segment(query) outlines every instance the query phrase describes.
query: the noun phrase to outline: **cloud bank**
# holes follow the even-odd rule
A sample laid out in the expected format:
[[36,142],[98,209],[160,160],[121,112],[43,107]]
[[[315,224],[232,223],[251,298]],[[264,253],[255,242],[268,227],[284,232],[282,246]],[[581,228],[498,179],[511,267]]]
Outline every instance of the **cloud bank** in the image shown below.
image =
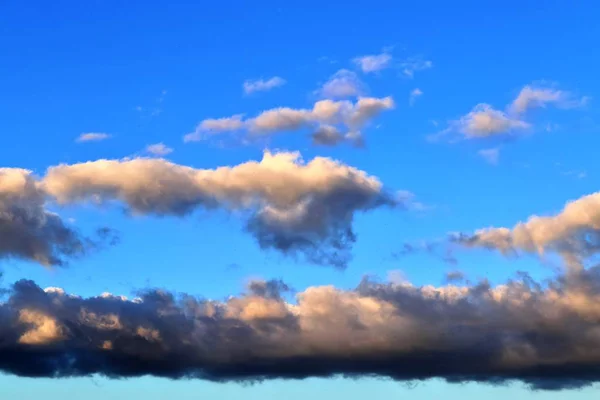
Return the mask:
[[88,202],[104,204],[116,202],[123,204],[134,214],[161,216],[185,216],[198,209],[213,210],[219,209],[239,213],[246,218],[246,230],[254,236],[261,248],[276,250],[287,255],[302,256],[309,262],[344,267],[351,258],[350,250],[357,237],[352,228],[355,214],[386,206],[402,206],[402,200],[387,192],[377,178],[368,175],[364,172],[331,159],[318,157],[306,163],[301,158],[299,153],[275,153],[265,152],[261,162],[250,161],[233,167],[222,167],[214,169],[197,169],[172,163],[163,159],[143,158],[124,160],[102,160],[70,165],[60,165],[49,168],[41,183],[45,192],[61,205]]
[[329,286],[310,287],[296,294],[294,302],[287,302],[282,294],[290,289],[280,281],[250,283],[247,293],[221,302],[158,290],[146,290],[133,299],[108,294],[87,298],[69,294],[57,288],[43,290],[31,281],[19,281],[8,290],[0,308],[0,371],[17,376],[54,378],[98,374],[113,378],[149,375],[173,378],[193,378],[221,382],[251,382],[275,379],[301,379],[311,377],[381,377],[404,381],[440,378],[452,383],[477,382],[492,384],[520,381],[535,389],[553,390],[586,386],[600,380],[600,315],[596,306],[600,300],[600,269],[595,268],[575,274],[560,275],[545,285],[536,282],[526,275],[495,287],[484,281],[473,285],[415,286],[405,281],[381,283],[365,279],[353,290],[344,290]]

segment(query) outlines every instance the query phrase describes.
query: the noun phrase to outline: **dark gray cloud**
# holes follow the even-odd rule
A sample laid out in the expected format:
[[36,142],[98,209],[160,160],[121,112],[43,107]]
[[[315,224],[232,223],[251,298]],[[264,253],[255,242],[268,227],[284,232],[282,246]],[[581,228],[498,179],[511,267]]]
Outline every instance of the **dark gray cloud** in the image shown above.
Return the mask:
[[459,282],[464,281],[466,277],[464,273],[460,271],[456,270],[452,271],[450,271],[446,273],[445,278],[446,282]]
[[64,265],[68,259],[81,256],[105,243],[113,243],[115,239],[115,233],[107,228],[100,229],[94,237],[85,237],[67,223],[58,215],[49,211],[45,207],[46,195],[29,171],[11,168],[0,168],[0,258],[16,258],[36,262],[46,266]]
[[493,287],[485,281],[469,286],[416,287],[408,283],[376,283],[365,278],[355,290],[337,289],[331,286],[311,287],[296,294],[296,303],[288,303],[279,295],[290,288],[280,281],[250,283],[248,293],[219,302],[157,290],[145,290],[132,300],[112,295],[86,298],[70,295],[57,288],[43,290],[32,281],[19,281],[8,290],[0,307],[0,370],[9,374],[32,377],[62,377],[98,374],[113,378],[149,375],[173,378],[195,378],[221,382],[249,382],[276,379],[301,379],[309,377],[387,377],[401,382],[439,378],[452,382],[479,382],[491,384],[520,381],[536,389],[553,390],[586,386],[600,380],[600,316],[597,305],[600,298],[600,267],[575,272],[571,271],[542,284],[523,274],[503,285]]
[[400,249],[392,253],[392,257],[399,258],[421,253],[427,254],[439,259],[447,264],[454,265],[458,264],[458,261],[455,256],[452,248],[448,243],[441,241],[422,241],[415,243],[403,243]]

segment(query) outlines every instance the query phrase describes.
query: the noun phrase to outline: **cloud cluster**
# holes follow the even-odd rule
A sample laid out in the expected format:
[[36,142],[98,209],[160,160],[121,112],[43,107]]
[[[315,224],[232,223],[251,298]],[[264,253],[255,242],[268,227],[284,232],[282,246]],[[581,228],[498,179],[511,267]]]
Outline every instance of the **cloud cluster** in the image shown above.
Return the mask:
[[112,232],[104,229],[99,231],[100,236],[94,239],[83,236],[65,223],[60,216],[47,210],[45,206],[46,200],[46,195],[40,184],[28,170],[12,168],[0,168],[0,258],[13,258],[36,262],[46,266],[54,266],[66,264],[66,259],[79,256],[100,245],[103,240],[113,236]]
[[246,229],[255,237],[261,248],[274,249],[289,255],[302,255],[310,262],[344,267],[350,258],[350,250],[356,238],[352,228],[354,215],[358,212],[367,211],[378,207],[401,205],[401,199],[389,195],[378,180],[362,171],[327,158],[318,157],[305,164],[298,153],[275,153],[265,152],[261,162],[250,161],[233,167],[222,167],[214,169],[197,169],[172,163],[163,159],[140,158],[124,160],[102,160],[70,165],[60,165],[49,168],[42,182],[45,192],[61,205],[83,202],[109,203],[117,201],[125,205],[134,214],[166,216],[185,216],[200,208],[210,210],[219,209],[241,213],[247,216]]
[[434,139],[453,133],[458,133],[463,139],[481,139],[493,137],[512,135],[529,129],[533,126],[524,120],[526,113],[536,108],[544,108],[551,104],[561,108],[574,108],[584,106],[590,98],[584,97],[578,99],[572,93],[551,88],[530,85],[526,85],[512,102],[507,106],[505,111],[494,109],[490,104],[482,103],[475,106],[470,112],[456,120],[450,122],[448,128],[430,138]]
[[112,378],[149,375],[173,378],[194,378],[222,382],[235,382],[341,376],[358,378],[375,376],[407,381],[440,378],[453,383],[476,382],[495,384],[518,380],[536,389],[560,389],[586,386],[600,380],[600,315],[596,306],[600,300],[600,269],[596,268],[569,275],[560,275],[547,284],[539,284],[526,275],[495,287],[484,281],[473,285],[415,286],[405,281],[381,283],[365,279],[353,290],[344,290],[329,286],[310,287],[296,294],[294,303],[286,301],[281,293],[290,289],[282,282],[252,282],[245,294],[222,301],[204,300],[189,295],[169,293],[162,290],[146,290],[133,299],[108,294],[87,298],[69,294],[58,288],[42,289],[30,281],[19,281],[8,291],[6,301],[0,304],[0,370],[6,373],[30,377],[63,377],[99,374]]
[[[359,97],[354,103],[348,100],[341,100],[337,101],[329,99],[317,101],[311,109],[297,109],[286,107],[281,107],[267,110],[252,118],[246,118],[242,115],[236,115],[229,117],[217,119],[207,119],[201,122],[193,133],[185,135],[184,141],[188,142],[201,140],[212,134],[244,130],[249,138],[254,139],[271,135],[277,132],[290,131],[297,131],[303,129],[312,129],[314,133],[326,129],[329,135],[333,135],[333,130],[326,127],[334,127],[339,134],[336,140],[327,140],[329,145],[345,141],[356,143],[362,140],[361,129],[384,111],[392,109],[396,106],[392,97],[377,98],[373,97]],[[319,137],[323,137],[323,133],[313,135],[313,142],[321,144]]]
[[268,91],[278,87],[282,86],[287,83],[283,78],[276,76],[266,80],[262,79],[252,80],[248,80],[243,83],[243,89],[246,94],[251,94],[257,92],[264,91]]

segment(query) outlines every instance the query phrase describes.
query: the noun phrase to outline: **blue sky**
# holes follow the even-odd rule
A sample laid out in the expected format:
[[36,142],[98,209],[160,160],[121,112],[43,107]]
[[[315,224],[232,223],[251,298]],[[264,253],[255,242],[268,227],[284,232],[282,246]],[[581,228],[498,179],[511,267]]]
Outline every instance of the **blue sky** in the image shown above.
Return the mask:
[[[2,259],[5,284],[24,278],[86,297],[105,292],[128,295],[150,286],[217,299],[241,292],[247,280],[281,278],[298,290],[327,284],[350,290],[367,274],[386,278],[391,271],[399,271],[415,285],[441,285],[448,270],[459,269],[474,280],[485,277],[498,284],[522,269],[539,279],[552,275],[547,265],[531,255],[512,260],[486,250],[456,250],[457,266],[422,252],[399,258],[392,256],[406,243],[443,239],[449,231],[469,232],[489,226],[512,226],[533,214],[557,214],[567,201],[595,192],[600,169],[596,152],[600,128],[596,99],[600,91],[598,58],[594,50],[600,31],[597,22],[598,6],[592,1],[516,2],[489,3],[425,1],[418,4],[291,2],[225,2],[55,1],[8,1],[0,4],[0,68],[3,144],[0,148],[1,166],[27,168],[42,176],[49,166],[149,155],[145,146],[161,143],[173,150],[165,157],[177,164],[206,169],[260,160],[265,149],[299,151],[306,161],[318,156],[329,157],[369,173],[394,190],[410,191],[425,209],[393,210],[383,209],[357,214],[354,226],[358,239],[352,250],[353,258],[345,270],[295,261],[271,249],[261,249],[239,220],[223,212],[198,212],[189,217],[129,217],[116,208],[48,206],[83,232],[104,224],[118,231],[121,243],[70,263],[67,268],[47,268],[19,259]],[[330,380],[326,381],[268,382],[250,387],[146,378],[117,381],[83,378],[56,381],[0,376],[0,388],[12,398],[72,398],[74,392],[89,397],[124,399],[135,393],[156,400],[168,394],[182,399],[200,396],[226,398],[312,395],[316,399],[330,392],[348,398],[386,398],[392,393],[426,399],[442,393],[451,398],[505,398],[574,399],[587,397],[592,391],[533,393],[517,385],[507,388],[426,382],[411,390],[394,382]],[[365,97],[393,97],[395,106],[363,126],[365,148],[312,146],[306,130],[276,133],[265,143],[238,144],[228,132],[192,143],[182,139],[205,120],[243,114],[250,118],[275,107],[312,108],[324,83],[343,68],[361,81]],[[539,106],[525,116],[530,127],[513,141],[496,134],[479,140],[433,141],[427,138],[447,128],[482,102],[503,111],[527,84],[567,92],[573,107]],[[357,56],[388,54],[391,65],[369,74],[353,61]],[[245,95],[244,81],[281,77],[286,84]],[[83,133],[106,133],[107,140],[77,142]],[[498,163],[487,162],[478,151],[498,149]],[[407,64],[431,62],[410,76],[403,72]],[[418,88],[423,93],[410,105],[410,93]]]

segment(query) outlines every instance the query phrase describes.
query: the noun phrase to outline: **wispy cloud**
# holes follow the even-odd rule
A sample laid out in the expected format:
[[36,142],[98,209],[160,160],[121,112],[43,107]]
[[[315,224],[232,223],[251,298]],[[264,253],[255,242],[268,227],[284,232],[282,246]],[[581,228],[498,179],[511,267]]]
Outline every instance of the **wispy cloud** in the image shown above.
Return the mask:
[[200,141],[206,139],[208,135],[226,132],[238,131],[242,129],[246,126],[246,122],[243,120],[244,114],[237,114],[229,117],[217,118],[218,119],[212,118],[206,119],[200,122],[194,131],[185,135],[183,139],[185,143]]
[[246,94],[250,94],[263,91],[268,91],[286,84],[286,80],[278,76],[274,76],[274,77],[267,79],[246,80],[243,84],[243,89]]
[[360,80],[355,73],[346,69],[341,69],[331,76],[329,80],[316,92],[323,97],[332,99],[341,98],[355,97],[365,92],[365,85]]
[[410,92],[409,99],[409,105],[413,106],[417,99],[418,98],[423,95],[423,93],[419,88],[415,88]]
[[492,148],[488,149],[483,149],[478,151],[479,156],[480,156],[486,161],[490,164],[495,165],[497,165],[499,161],[500,152],[500,148]]
[[413,78],[415,73],[416,72],[425,70],[433,67],[433,62],[429,60],[425,60],[419,57],[413,57],[406,60],[400,64],[400,66],[404,75],[409,78]]
[[575,108],[584,106],[589,102],[590,98],[586,96],[578,98],[569,92],[552,88],[537,87],[530,85],[526,85],[519,93],[517,97],[512,103],[509,108],[513,113],[520,114],[524,113],[529,110],[535,108],[545,108],[547,105],[552,104],[560,108]]
[[173,152],[173,149],[167,146],[163,143],[159,143],[153,144],[147,146],[146,148],[146,152],[158,156],[164,156],[169,154]]
[[76,142],[87,142],[102,141],[108,139],[112,137],[110,134],[104,133],[97,133],[91,132],[93,133],[83,133],[78,136],[76,140]]
[[354,58],[353,61],[364,73],[372,73],[377,72],[390,67],[391,66],[392,58],[391,54],[385,52],[380,54],[374,55],[366,55]]

